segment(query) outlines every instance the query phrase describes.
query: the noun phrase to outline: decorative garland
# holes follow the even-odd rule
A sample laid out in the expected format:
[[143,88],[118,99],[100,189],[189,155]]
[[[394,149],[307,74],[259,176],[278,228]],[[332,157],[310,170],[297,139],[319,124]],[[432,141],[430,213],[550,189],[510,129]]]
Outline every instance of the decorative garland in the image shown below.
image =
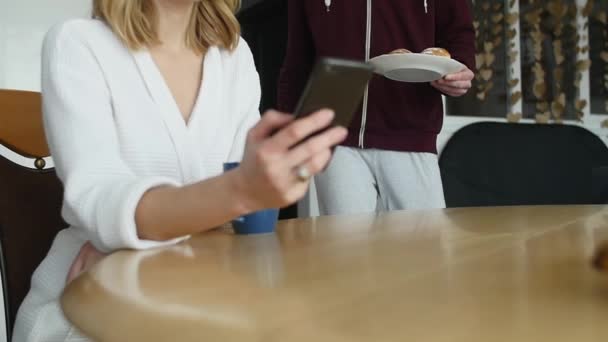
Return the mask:
[[475,76],[476,84],[476,96],[478,100],[482,101],[486,100],[488,94],[494,86],[493,75],[494,77],[493,67],[496,60],[496,55],[494,51],[503,42],[504,22],[503,4],[499,2],[492,4],[490,0],[485,0],[474,5],[481,10],[475,12],[475,19],[473,23],[475,30],[477,48],[476,61],[476,67],[478,71]]

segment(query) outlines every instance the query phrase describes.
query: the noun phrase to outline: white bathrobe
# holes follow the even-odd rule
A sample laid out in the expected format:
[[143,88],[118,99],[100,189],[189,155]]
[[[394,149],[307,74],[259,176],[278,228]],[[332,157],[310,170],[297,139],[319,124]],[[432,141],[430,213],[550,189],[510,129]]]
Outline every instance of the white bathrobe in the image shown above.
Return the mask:
[[31,289],[20,309],[15,327],[13,342],[46,342],[83,340],[65,319],[58,302],[69,267],[85,240],[91,240],[97,248],[108,252],[123,248],[146,249],[175,243],[187,237],[161,243],[139,239],[136,232],[135,209],[143,193],[155,186],[188,184],[220,174],[224,162],[241,160],[246,133],[259,119],[260,85],[251,53],[246,43],[241,40],[236,50],[231,52],[217,48],[210,48],[204,59],[204,74],[200,91],[189,122],[185,122],[160,72],[147,50],[132,52],[121,43],[104,23],[96,20],[72,20],[56,27],[48,34],[43,47],[42,76],[43,110],[47,137],[58,175],[66,188],[62,214],[71,227],[58,234],[48,255],[33,275]]

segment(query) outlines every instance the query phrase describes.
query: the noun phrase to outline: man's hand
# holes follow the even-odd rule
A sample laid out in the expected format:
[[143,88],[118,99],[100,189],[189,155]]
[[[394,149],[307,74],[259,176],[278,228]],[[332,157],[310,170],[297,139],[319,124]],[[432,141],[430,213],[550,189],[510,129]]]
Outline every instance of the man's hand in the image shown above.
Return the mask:
[[431,85],[441,92],[449,96],[458,97],[466,94],[471,87],[474,76],[473,72],[470,69],[466,68],[459,72],[447,75],[443,78],[436,81],[431,82]]

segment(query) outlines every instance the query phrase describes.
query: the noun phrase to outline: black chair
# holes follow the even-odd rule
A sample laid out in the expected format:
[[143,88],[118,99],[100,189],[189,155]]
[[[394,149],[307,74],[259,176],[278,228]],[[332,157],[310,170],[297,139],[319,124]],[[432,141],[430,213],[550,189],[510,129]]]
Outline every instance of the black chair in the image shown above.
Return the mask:
[[594,203],[599,204],[608,204],[608,167],[601,167],[595,168],[592,172],[592,182],[593,186],[592,193]]
[[41,111],[41,98],[40,93],[0,90],[0,268],[2,277],[7,335],[9,342],[16,313],[23,299],[29,290],[32,273],[46,255],[57,232],[66,225],[60,214],[63,190],[50,164],[49,153],[43,130]]
[[484,206],[573,204],[592,204],[605,202],[608,194],[608,171],[604,167],[608,166],[608,149],[601,139],[586,129],[577,126],[565,125],[515,124],[504,123],[483,122],[466,126],[454,134],[445,147],[439,160],[447,207]]

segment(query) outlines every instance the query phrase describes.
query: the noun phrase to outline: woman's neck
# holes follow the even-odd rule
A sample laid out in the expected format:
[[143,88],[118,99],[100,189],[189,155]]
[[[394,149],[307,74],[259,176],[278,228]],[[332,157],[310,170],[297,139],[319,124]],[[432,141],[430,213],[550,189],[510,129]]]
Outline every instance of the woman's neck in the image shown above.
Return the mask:
[[186,43],[186,35],[190,22],[195,1],[189,0],[154,0],[156,11],[156,25],[158,38],[161,43],[162,48],[170,51],[177,52],[182,51],[187,48]]

